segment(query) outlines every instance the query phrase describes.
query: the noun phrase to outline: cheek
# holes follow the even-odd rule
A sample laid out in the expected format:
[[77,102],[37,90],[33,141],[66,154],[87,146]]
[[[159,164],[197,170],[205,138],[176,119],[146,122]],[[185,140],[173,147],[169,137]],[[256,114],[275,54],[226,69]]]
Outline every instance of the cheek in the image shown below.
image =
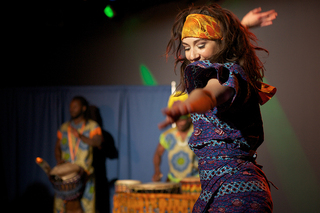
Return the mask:
[[211,58],[212,57],[218,53],[219,49],[219,48],[218,44],[214,43],[210,43],[207,48],[203,51],[202,55],[207,59]]
[[215,55],[217,51],[214,50],[216,49],[209,49],[205,50],[202,54],[203,57],[207,59],[208,59]]
[[184,53],[185,58],[188,58],[186,59],[190,61],[190,51]]

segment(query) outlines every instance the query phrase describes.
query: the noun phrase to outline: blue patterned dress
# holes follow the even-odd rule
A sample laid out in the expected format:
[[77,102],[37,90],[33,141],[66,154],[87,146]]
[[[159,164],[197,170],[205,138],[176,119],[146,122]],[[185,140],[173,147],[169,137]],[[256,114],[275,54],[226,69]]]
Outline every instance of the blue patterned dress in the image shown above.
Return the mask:
[[260,112],[259,99],[258,93],[252,88],[249,89],[250,93],[248,97],[248,91],[246,75],[240,65],[233,63],[220,64],[216,63],[213,64],[208,61],[199,61],[188,65],[185,71],[185,77],[187,92],[189,93],[196,88],[201,88],[205,87],[208,81],[213,78],[217,78],[221,85],[228,86],[234,89],[235,93],[232,99],[222,105],[214,108],[203,114],[193,113],[191,116],[194,126],[194,132],[189,141],[189,145],[198,157],[199,161],[199,169],[202,191],[198,199],[193,208],[193,212],[230,212],[234,213],[243,212],[272,212],[273,205],[268,181],[260,166],[256,164],[255,160],[256,154],[255,152],[264,140],[263,126]]

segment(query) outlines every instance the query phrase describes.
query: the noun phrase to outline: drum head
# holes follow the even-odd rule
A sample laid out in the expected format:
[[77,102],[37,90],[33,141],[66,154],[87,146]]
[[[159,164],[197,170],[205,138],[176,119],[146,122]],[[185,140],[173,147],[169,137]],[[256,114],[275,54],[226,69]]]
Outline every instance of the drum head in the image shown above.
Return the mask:
[[143,193],[174,193],[178,191],[179,189],[179,185],[178,183],[164,182],[149,182],[151,183],[138,184],[130,186],[130,188],[132,192]]
[[75,176],[79,173],[80,169],[80,167],[76,164],[72,164],[74,163],[65,162],[67,163],[60,164],[56,166],[50,171],[50,175],[54,175],[59,176],[62,180],[71,178]]
[[118,193],[124,192],[126,193],[130,193],[130,189],[129,186],[136,185],[136,184],[140,184],[142,182],[138,180],[117,180],[115,183],[115,191]]
[[75,164],[69,163],[66,163],[58,165],[51,170],[49,178],[54,188],[54,190],[56,194],[56,196],[64,200],[68,201],[77,199],[82,196],[88,176],[87,175],[83,168]]
[[200,177],[188,177],[184,178],[179,182],[184,183],[185,182],[190,183],[194,183],[199,182],[200,184]]
[[115,185],[128,185],[139,184],[142,182],[138,180],[134,180],[126,179],[124,180],[119,180],[115,181]]

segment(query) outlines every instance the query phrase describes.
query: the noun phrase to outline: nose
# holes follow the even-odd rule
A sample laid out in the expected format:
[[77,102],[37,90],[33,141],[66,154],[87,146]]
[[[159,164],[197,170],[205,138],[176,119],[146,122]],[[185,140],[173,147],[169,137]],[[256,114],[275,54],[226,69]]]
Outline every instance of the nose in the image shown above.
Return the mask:
[[190,52],[190,62],[194,62],[199,60],[200,59],[200,55],[194,47]]

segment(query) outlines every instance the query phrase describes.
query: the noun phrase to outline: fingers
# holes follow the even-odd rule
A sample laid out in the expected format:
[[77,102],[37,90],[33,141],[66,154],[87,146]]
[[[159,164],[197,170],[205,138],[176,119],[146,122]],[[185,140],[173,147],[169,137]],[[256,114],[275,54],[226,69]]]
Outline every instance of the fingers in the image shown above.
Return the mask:
[[250,12],[254,13],[258,13],[261,12],[261,7],[259,7],[254,9]]
[[161,173],[159,174],[154,174],[152,178],[153,183],[154,182],[158,182],[162,180],[161,179],[163,176],[163,174]]
[[262,16],[261,24],[260,26],[262,27],[272,25],[273,23],[272,21],[277,17],[277,13],[275,12],[271,13],[268,13],[266,16],[265,14],[263,18]]
[[264,21],[266,22],[262,22],[260,26],[263,27],[267,26],[272,25],[272,21]]
[[167,115],[165,121],[162,122],[158,124],[158,128],[161,129],[162,129],[175,122],[183,115],[185,115],[189,114],[190,110],[189,110],[187,105],[185,103],[179,102],[181,103],[174,103],[170,109],[167,108],[163,110],[163,114]]
[[76,128],[75,130],[75,128],[71,126],[71,131],[74,136],[78,138],[79,136],[79,132],[78,132]]
[[270,21],[275,19],[277,16],[278,14],[274,11],[276,10],[269,10],[271,11],[264,12],[260,14],[262,19],[266,21]]
[[180,116],[189,114],[189,110],[187,105],[183,102],[177,101],[179,102],[174,103],[170,109],[171,110],[168,110],[166,114],[169,116],[174,117],[175,117],[179,118]]

